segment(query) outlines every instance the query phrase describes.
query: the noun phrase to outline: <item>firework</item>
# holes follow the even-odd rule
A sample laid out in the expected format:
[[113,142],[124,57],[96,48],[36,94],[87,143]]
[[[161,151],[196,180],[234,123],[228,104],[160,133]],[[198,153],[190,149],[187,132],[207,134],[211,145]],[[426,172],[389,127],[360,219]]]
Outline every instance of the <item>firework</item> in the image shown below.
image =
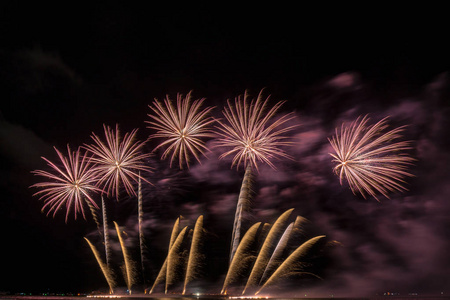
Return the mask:
[[170,250],[175,242],[179,234],[179,229],[180,217],[176,219],[176,220],[173,227],[169,244],[168,254],[156,278],[152,287],[149,292],[149,294],[152,294],[155,287],[164,280],[165,280],[167,271],[167,263],[168,257],[170,253]]
[[220,159],[233,154],[232,167],[234,166],[238,169],[241,164],[246,168],[237,206],[233,228],[230,256],[230,264],[239,244],[242,219],[242,211],[250,197],[252,174],[252,168],[258,169],[258,163],[262,162],[267,164],[274,169],[276,168],[271,161],[272,158],[278,157],[292,158],[279,147],[291,145],[283,135],[295,126],[280,128],[287,122],[294,118],[293,114],[284,115],[269,125],[269,122],[284,102],[279,102],[272,107],[268,112],[265,112],[270,96],[263,100],[262,90],[257,98],[248,103],[248,95],[246,91],[243,97],[239,96],[234,100],[234,107],[229,99],[227,102],[229,107],[225,107],[223,113],[229,124],[216,120],[220,126],[217,126],[219,138],[217,142],[217,146],[231,149],[220,155]]
[[85,202],[97,209],[99,208],[93,199],[90,193],[102,191],[96,187],[97,178],[93,170],[90,157],[85,154],[81,156],[80,148],[72,152],[68,144],[67,148],[68,154],[68,158],[55,148],[63,167],[59,167],[44,157],[42,157],[53,170],[53,173],[41,170],[32,171],[33,174],[47,178],[52,181],[36,183],[30,187],[43,188],[32,196],[40,195],[40,200],[44,199],[44,204],[42,211],[48,208],[48,216],[53,210],[53,217],[65,204],[66,212],[66,223],[69,214],[72,209],[74,210],[75,220],[79,211],[85,218],[84,202]]
[[249,265],[252,261],[252,256],[248,254],[252,244],[255,240],[258,232],[262,226],[261,221],[253,225],[248,229],[240,243],[238,247],[235,255],[229,267],[224,283],[221,294],[226,294],[228,287],[232,284],[237,281],[237,278],[241,275],[241,271]]
[[233,154],[232,166],[236,165],[237,169],[242,163],[245,168],[248,164],[257,169],[258,169],[258,163],[263,162],[275,169],[271,159],[277,157],[292,158],[279,147],[291,145],[283,135],[294,127],[293,126],[277,129],[294,118],[294,114],[286,114],[269,125],[269,122],[284,102],[277,102],[269,111],[265,112],[270,96],[263,101],[261,91],[256,99],[248,103],[248,95],[245,91],[243,98],[237,97],[234,102],[234,108],[230,100],[227,101],[228,105],[223,112],[228,124],[221,121],[217,120],[220,126],[217,126],[219,138],[216,145],[232,149],[220,155],[220,159]]
[[104,240],[105,250],[106,262],[107,266],[110,266],[111,257],[110,250],[109,233],[107,217],[106,210],[106,205],[103,196],[102,197],[102,205],[103,225],[103,230]]
[[144,256],[145,248],[146,250],[145,243],[144,232],[142,227],[143,219],[144,214],[143,209],[141,183],[141,179],[139,176],[138,183],[138,220],[139,240],[140,248],[141,264],[142,276],[144,285],[146,284],[145,273],[145,269]]
[[[287,274],[289,274],[292,270],[297,268],[300,263],[301,266],[301,259],[308,255],[311,250],[315,244],[316,244],[326,236],[322,235],[310,239],[297,248],[277,269],[267,281],[255,294],[256,295],[260,293],[262,289],[266,288],[266,287],[275,283],[279,279]],[[301,273],[317,277],[319,277],[313,273],[303,272]]]
[[149,138],[161,138],[165,140],[154,149],[167,147],[163,153],[162,160],[171,154],[170,167],[178,156],[179,167],[182,168],[185,163],[189,169],[189,156],[193,155],[198,162],[200,162],[199,155],[205,155],[204,153],[207,149],[203,140],[204,138],[213,137],[213,133],[209,127],[214,121],[211,117],[207,116],[214,107],[201,108],[205,99],[194,100],[191,104],[191,91],[183,98],[182,94],[177,94],[177,102],[176,109],[167,95],[164,104],[155,99],[153,106],[149,106],[153,113],[148,115],[153,121],[145,121],[149,124],[148,128],[158,131]]
[[263,274],[259,283],[261,285],[267,278],[267,277],[270,273],[279,263],[281,256],[287,245],[291,235],[292,229],[294,225],[293,221],[286,229],[283,234],[278,243],[271,257],[267,264]]
[[129,293],[130,295],[131,293],[131,289],[135,282],[135,262],[131,260],[131,258],[125,246],[123,238],[121,232],[117,223],[113,222],[115,226],[120,245],[121,247],[124,260],[124,265],[123,270],[125,275],[125,279]]
[[182,294],[185,295],[186,287],[188,283],[195,279],[197,269],[200,263],[202,256],[200,253],[201,239],[203,228],[203,215],[200,215],[197,220],[194,229],[191,245],[186,273],[183,290]]
[[366,199],[366,194],[373,196],[376,200],[379,192],[387,198],[389,192],[407,190],[403,185],[405,176],[412,176],[407,170],[407,166],[411,164],[414,159],[407,155],[405,151],[411,149],[409,141],[395,141],[402,137],[401,133],[404,131],[405,125],[385,132],[388,127],[386,118],[371,126],[366,125],[370,118],[364,116],[363,118],[359,118],[349,126],[342,124],[340,132],[336,128],[336,135],[329,140],[335,152],[334,154],[329,154],[334,158],[333,162],[337,163],[333,171],[340,177],[341,186],[344,176],[354,194],[358,192]]
[[179,234],[179,231],[180,219],[183,217],[181,216],[177,218],[172,229],[171,236],[170,238],[168,251],[170,251],[170,250],[172,247]]
[[165,293],[167,294],[169,287],[173,285],[175,281],[177,273],[176,271],[181,261],[180,249],[188,227],[187,226],[182,229],[169,251],[167,258],[167,267],[166,278]]
[[116,283],[114,279],[114,275],[111,270],[102,260],[98,251],[92,243],[85,237],[86,238],[84,238],[89,245],[94,255],[109,286],[110,290],[110,294],[114,294],[114,288],[116,285]]
[[278,237],[283,231],[284,224],[289,217],[293,209],[289,209],[280,216],[276,221],[270,230],[262,246],[252,270],[242,294],[244,294],[248,288],[255,285],[259,283],[259,282],[272,253],[274,249],[275,242]]
[[151,168],[145,165],[145,161],[150,155],[140,152],[146,142],[134,141],[137,132],[137,128],[130,133],[126,133],[122,140],[120,136],[118,124],[115,131],[109,127],[104,125],[104,131],[106,140],[106,144],[93,132],[91,136],[95,144],[89,145],[85,145],[86,149],[94,154],[92,161],[96,163],[95,170],[99,177],[98,185],[105,191],[118,199],[119,188],[122,184],[129,195],[136,195],[132,182],[136,182],[141,176],[136,172],[141,171],[151,171]]
[[242,217],[243,211],[247,210],[249,206],[251,199],[252,194],[251,190],[252,176],[251,167],[247,166],[244,176],[240,191],[234,220],[231,247],[229,263],[232,261],[238,246],[240,242]]

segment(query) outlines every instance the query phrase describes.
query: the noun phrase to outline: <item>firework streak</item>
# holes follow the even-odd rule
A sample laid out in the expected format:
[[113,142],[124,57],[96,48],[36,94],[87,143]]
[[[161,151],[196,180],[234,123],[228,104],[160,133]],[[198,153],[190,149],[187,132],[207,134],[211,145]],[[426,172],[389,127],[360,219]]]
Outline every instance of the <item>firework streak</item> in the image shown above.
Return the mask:
[[253,286],[258,284],[264,271],[274,247],[275,241],[278,237],[283,231],[284,224],[289,217],[293,209],[289,209],[279,217],[270,230],[262,246],[255,263],[242,294],[244,294],[249,287]]
[[174,284],[176,277],[176,269],[177,267],[180,263],[180,256],[179,252],[187,229],[186,225],[181,231],[177,238],[170,249],[169,254],[167,258],[167,265],[166,280],[165,293],[167,294],[169,287]]
[[195,278],[196,274],[196,269],[199,266],[201,257],[200,250],[201,242],[201,238],[203,230],[203,217],[202,215],[198,217],[195,225],[190,249],[188,262],[185,279],[183,291],[183,296],[185,293],[187,284]]
[[[282,263],[267,281],[255,294],[256,295],[260,293],[264,288],[275,283],[278,279],[289,272],[296,264],[296,262],[300,261],[303,257],[307,255],[308,253],[317,242],[326,237],[323,235],[312,238],[300,246]],[[306,273],[309,275],[317,277],[317,276],[311,273]]]
[[155,287],[159,284],[164,280],[166,279],[167,267],[167,257],[168,257],[170,253],[170,249],[171,249],[177,237],[178,237],[179,227],[180,218],[177,218],[175,222],[173,227],[169,244],[169,247],[168,254],[158,274],[152,287],[149,292],[149,294],[152,294]]
[[110,291],[110,295],[114,293],[114,288],[116,285],[113,274],[110,268],[102,261],[98,251],[97,250],[93,244],[85,237],[84,239],[86,240],[90,247],[98,263],[107,282],[109,286]]
[[110,251],[109,234],[109,230],[108,226],[106,208],[106,204],[103,197],[102,198],[102,207],[103,221],[104,243],[105,249],[106,263],[109,267],[110,266],[111,256]]
[[268,263],[267,264],[263,274],[259,283],[260,286],[267,278],[267,277],[273,269],[277,266],[278,262],[286,247],[290,237],[294,223],[291,223],[286,229],[276,247]]
[[246,264],[247,265],[253,261],[249,260],[250,255],[248,254],[251,246],[255,240],[258,232],[262,226],[260,221],[251,226],[245,234],[239,245],[231,263],[228,270],[221,293],[222,294],[226,294],[228,287],[235,282],[241,274],[240,273],[241,270],[246,268]]
[[[142,228],[143,218],[144,213],[143,212],[142,196],[141,183],[141,179],[139,176],[138,183],[138,219],[139,239],[140,246],[141,264],[141,268],[144,286],[146,282],[145,278],[144,259],[145,244],[144,243],[144,233]],[[140,177],[140,172],[139,175]]]
[[243,211],[245,211],[248,209],[251,199],[251,191],[252,175],[251,166],[247,166],[242,183],[237,205],[233,227],[232,237],[232,241],[230,255],[229,263],[231,264],[231,262],[234,256],[238,246],[240,242],[242,218]]
[[125,279],[129,293],[130,295],[131,293],[131,287],[134,285],[135,281],[135,275],[134,264],[129,255],[124,243],[121,232],[117,223],[113,222],[115,226],[121,247],[123,255],[125,267],[124,269],[125,275]]

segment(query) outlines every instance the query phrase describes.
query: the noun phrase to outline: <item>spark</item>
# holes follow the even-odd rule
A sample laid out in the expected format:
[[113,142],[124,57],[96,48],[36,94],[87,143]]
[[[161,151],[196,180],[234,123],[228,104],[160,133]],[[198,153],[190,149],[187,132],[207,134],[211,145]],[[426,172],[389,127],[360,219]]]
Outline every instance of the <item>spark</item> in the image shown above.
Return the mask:
[[202,240],[203,224],[203,215],[200,215],[196,221],[192,238],[188,261],[186,271],[184,286],[182,294],[184,295],[186,291],[187,284],[195,279],[198,271],[199,266],[203,257],[200,253],[201,244]]
[[294,209],[292,208],[283,213],[276,221],[270,230],[267,236],[264,241],[248,279],[242,294],[244,294],[249,287],[254,286],[258,284],[270,259],[271,254],[274,250],[276,246],[276,241],[283,232],[284,225],[291,213]]
[[[292,269],[295,269],[296,265],[302,265],[301,261],[314,250],[314,246],[320,241],[326,237],[325,235],[321,235],[312,238],[305,242],[286,258],[283,262],[256,293],[254,294],[257,295],[265,288],[273,284],[278,280],[283,277],[287,276]],[[300,274],[311,276],[321,279],[320,277],[315,274],[308,272],[300,272]]]
[[251,245],[257,237],[258,231],[262,231],[262,223],[258,222],[253,225],[249,228],[240,242],[236,252],[228,269],[223,286],[221,293],[221,295],[227,294],[227,289],[232,283],[236,282],[239,277],[240,273],[251,263],[253,263],[253,256],[249,254],[249,252]]
[[267,113],[265,110],[270,96],[263,100],[261,91],[257,98],[248,103],[248,95],[246,90],[243,97],[239,96],[234,100],[234,107],[230,100],[227,101],[229,107],[225,107],[223,113],[229,124],[217,120],[220,126],[217,126],[219,138],[217,142],[218,146],[228,147],[232,149],[220,155],[220,159],[233,154],[232,166],[236,165],[237,169],[241,163],[245,168],[248,164],[257,169],[258,169],[258,162],[264,162],[274,169],[276,168],[270,160],[275,157],[292,158],[279,147],[286,146],[291,146],[290,142],[285,141],[286,137],[282,136],[296,126],[293,126],[277,129],[295,117],[292,113],[284,115],[269,125],[269,122],[284,102],[277,102]]
[[109,290],[110,294],[113,294],[116,283],[114,279],[114,274],[107,264],[104,263],[101,258],[100,254],[94,245],[85,237],[84,238],[89,245],[94,255],[109,286]]
[[148,182],[147,180],[141,177],[138,171],[145,171],[150,172],[151,168],[145,164],[145,160],[149,157],[149,154],[141,152],[145,142],[138,141],[134,142],[137,131],[137,129],[125,134],[121,140],[118,124],[115,131],[108,126],[104,125],[104,131],[106,140],[106,144],[93,132],[91,136],[95,144],[89,145],[85,144],[85,148],[94,154],[92,161],[96,164],[95,169],[99,177],[98,185],[103,188],[103,191],[110,195],[115,196],[118,200],[119,188],[123,184],[128,195],[136,195],[133,186],[133,182],[137,182],[139,177]]
[[33,174],[44,177],[51,180],[34,184],[31,187],[43,188],[32,196],[40,195],[39,200],[43,199],[45,204],[42,208],[42,212],[47,208],[49,209],[47,215],[53,211],[53,217],[64,204],[66,207],[66,223],[70,212],[73,206],[75,218],[80,211],[84,219],[86,219],[83,205],[84,201],[97,209],[100,209],[90,194],[93,192],[100,192],[101,190],[96,187],[97,178],[93,170],[90,157],[85,154],[81,156],[80,148],[72,152],[67,144],[68,158],[63,155],[59,150],[54,147],[63,166],[63,167],[58,166],[46,158],[42,157],[53,170],[53,173],[42,170],[38,170],[32,171]]
[[170,167],[178,156],[180,170],[185,163],[189,169],[190,157],[191,153],[200,164],[199,154],[205,156],[206,147],[203,138],[214,137],[213,132],[209,127],[214,121],[211,117],[207,116],[214,107],[201,108],[205,98],[196,100],[191,103],[191,91],[183,98],[182,94],[177,94],[177,102],[176,109],[168,95],[164,101],[164,104],[155,99],[152,106],[148,107],[155,113],[147,115],[153,120],[145,122],[149,124],[148,128],[158,131],[154,134],[150,135],[150,138],[161,138],[165,140],[154,149],[155,150],[168,146],[163,153],[161,159],[164,159],[171,154]]
[[131,258],[130,254],[129,254],[124,242],[122,234],[118,225],[116,222],[113,222],[115,226],[120,245],[121,247],[124,260],[124,265],[123,267],[124,275],[127,287],[130,294],[132,293],[131,287],[135,284],[136,278],[136,270],[135,263]]
[[404,151],[411,149],[410,141],[395,141],[403,136],[401,134],[404,130],[405,126],[398,127],[387,132],[383,132],[388,128],[387,121],[387,117],[372,126],[367,126],[368,117],[364,116],[363,118],[359,117],[351,125],[346,127],[342,124],[340,132],[336,128],[336,135],[332,137],[329,141],[335,152],[334,154],[330,153],[333,158],[333,162],[338,163],[334,168],[334,172],[339,175],[341,185],[345,176],[354,195],[358,192],[366,199],[366,194],[373,196],[378,201],[377,192],[389,199],[388,192],[408,190],[403,186],[405,176],[414,176],[407,171],[407,166],[412,164],[413,159]]

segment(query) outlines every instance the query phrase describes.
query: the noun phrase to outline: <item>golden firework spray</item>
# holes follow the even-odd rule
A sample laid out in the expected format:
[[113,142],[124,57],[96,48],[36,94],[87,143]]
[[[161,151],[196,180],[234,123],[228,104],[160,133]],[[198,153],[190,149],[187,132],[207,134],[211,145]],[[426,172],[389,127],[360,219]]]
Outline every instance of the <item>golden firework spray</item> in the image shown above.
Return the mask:
[[270,230],[262,246],[252,270],[242,294],[250,287],[258,284],[264,271],[274,247],[275,241],[280,234],[283,230],[284,224],[289,217],[293,209],[289,209],[280,216],[274,224]]
[[201,238],[203,230],[203,215],[200,215],[197,220],[194,229],[189,256],[184,285],[182,294],[185,294],[187,284],[195,278],[196,274],[196,269],[200,263],[200,259],[201,257],[200,252]]
[[[296,262],[300,261],[303,257],[307,255],[308,253],[317,242],[326,237],[323,235],[312,238],[304,243],[300,246],[283,262],[266,282],[255,294],[256,295],[260,293],[264,288],[275,283],[278,279],[289,272],[296,264]],[[318,277],[311,273],[307,273],[309,274]]]
[[86,240],[90,247],[98,263],[107,282],[109,286],[110,291],[110,295],[114,293],[114,288],[116,285],[116,283],[114,279],[114,276],[111,270],[102,260],[99,253],[93,244],[85,237],[84,239]]

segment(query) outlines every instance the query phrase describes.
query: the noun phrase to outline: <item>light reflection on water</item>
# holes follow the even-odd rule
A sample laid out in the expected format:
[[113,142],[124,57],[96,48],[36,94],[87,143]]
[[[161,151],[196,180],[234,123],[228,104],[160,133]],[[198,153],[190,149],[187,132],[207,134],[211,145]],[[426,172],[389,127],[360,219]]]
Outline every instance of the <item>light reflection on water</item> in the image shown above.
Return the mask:
[[[24,296],[6,296],[0,295],[0,300],[95,300],[112,299],[135,300],[149,299],[150,300],[224,300],[233,299],[233,297],[221,296],[211,296],[205,295],[197,296],[193,295],[189,296],[158,296],[140,295],[126,296],[128,295],[112,296],[107,295],[101,296],[90,296],[86,297],[82,296],[40,296],[36,295]],[[276,296],[270,297],[271,300],[329,300],[333,299],[346,300],[438,300],[449,299],[448,297],[440,296],[421,296],[386,296],[364,297],[339,297],[319,298],[299,297],[291,298],[281,297],[277,298]],[[247,299],[258,299],[265,300],[265,297],[238,297],[243,300]]]

